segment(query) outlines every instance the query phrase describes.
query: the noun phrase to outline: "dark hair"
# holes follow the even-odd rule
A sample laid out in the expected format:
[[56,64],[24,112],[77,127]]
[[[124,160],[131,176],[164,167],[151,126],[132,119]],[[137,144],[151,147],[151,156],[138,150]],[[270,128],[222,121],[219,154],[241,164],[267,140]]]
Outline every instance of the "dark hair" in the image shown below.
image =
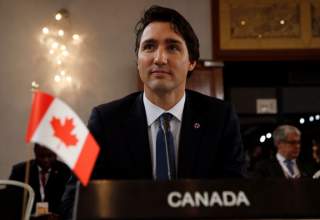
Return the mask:
[[174,31],[181,35],[185,42],[187,47],[190,61],[197,61],[199,58],[199,41],[193,29],[187,20],[180,14],[176,11],[172,9],[154,5],[145,11],[143,16],[138,22],[135,27],[136,36],[135,49],[135,53],[138,54],[139,47],[142,34],[145,28],[151,23],[157,21],[164,22],[168,22],[172,24]]

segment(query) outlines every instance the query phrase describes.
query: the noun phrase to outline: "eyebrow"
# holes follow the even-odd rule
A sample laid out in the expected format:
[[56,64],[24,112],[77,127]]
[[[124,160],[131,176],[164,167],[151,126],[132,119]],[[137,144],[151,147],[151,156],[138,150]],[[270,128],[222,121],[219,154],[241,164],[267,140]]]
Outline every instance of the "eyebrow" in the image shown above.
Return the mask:
[[178,40],[170,38],[165,40],[166,43],[175,44],[182,44],[182,42]]
[[[169,39],[165,39],[165,43],[168,44],[181,44],[183,43],[179,40],[178,40],[171,38],[167,38]],[[155,43],[158,41],[154,39],[148,39],[144,41],[143,40],[142,44]]]

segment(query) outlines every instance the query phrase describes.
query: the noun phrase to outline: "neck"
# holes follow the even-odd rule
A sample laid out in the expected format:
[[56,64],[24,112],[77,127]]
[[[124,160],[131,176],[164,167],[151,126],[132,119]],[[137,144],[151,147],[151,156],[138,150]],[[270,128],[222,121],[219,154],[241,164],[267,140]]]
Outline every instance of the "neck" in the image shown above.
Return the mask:
[[149,101],[150,101],[154,104],[165,110],[168,110],[175,106],[181,99],[183,97],[185,90],[183,90],[176,92],[163,92],[155,93],[150,90],[146,87],[144,89],[145,94]]

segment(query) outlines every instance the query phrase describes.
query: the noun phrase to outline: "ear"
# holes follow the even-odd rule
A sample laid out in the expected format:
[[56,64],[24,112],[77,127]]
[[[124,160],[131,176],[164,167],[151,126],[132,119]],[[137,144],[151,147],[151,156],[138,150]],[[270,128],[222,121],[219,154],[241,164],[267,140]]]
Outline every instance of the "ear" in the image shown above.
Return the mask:
[[194,70],[194,69],[196,66],[197,62],[195,61],[190,61],[189,68],[188,66],[188,71],[190,71]]

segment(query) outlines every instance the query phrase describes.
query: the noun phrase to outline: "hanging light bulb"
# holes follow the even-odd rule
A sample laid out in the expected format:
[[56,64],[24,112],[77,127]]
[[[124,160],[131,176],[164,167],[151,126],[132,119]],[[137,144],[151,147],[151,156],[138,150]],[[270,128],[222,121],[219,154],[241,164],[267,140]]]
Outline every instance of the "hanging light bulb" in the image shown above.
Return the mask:
[[59,75],[55,75],[54,80],[56,81],[54,82],[58,82],[57,83],[61,81],[61,77]]
[[32,87],[32,89],[38,89],[39,88],[39,84],[35,81],[32,81],[31,85]]
[[53,49],[57,49],[59,45],[59,43],[55,42],[53,42],[51,46]]
[[66,50],[66,46],[65,45],[61,45],[60,48],[61,50],[65,51]]
[[55,16],[55,19],[58,21],[62,19],[62,14],[58,12]]
[[80,40],[80,36],[77,34],[73,34],[72,38],[75,40]]
[[44,34],[48,34],[49,33],[49,29],[47,27],[43,27],[42,30],[42,31]]
[[59,30],[58,33],[59,36],[62,37],[64,36],[64,31],[63,30]]

